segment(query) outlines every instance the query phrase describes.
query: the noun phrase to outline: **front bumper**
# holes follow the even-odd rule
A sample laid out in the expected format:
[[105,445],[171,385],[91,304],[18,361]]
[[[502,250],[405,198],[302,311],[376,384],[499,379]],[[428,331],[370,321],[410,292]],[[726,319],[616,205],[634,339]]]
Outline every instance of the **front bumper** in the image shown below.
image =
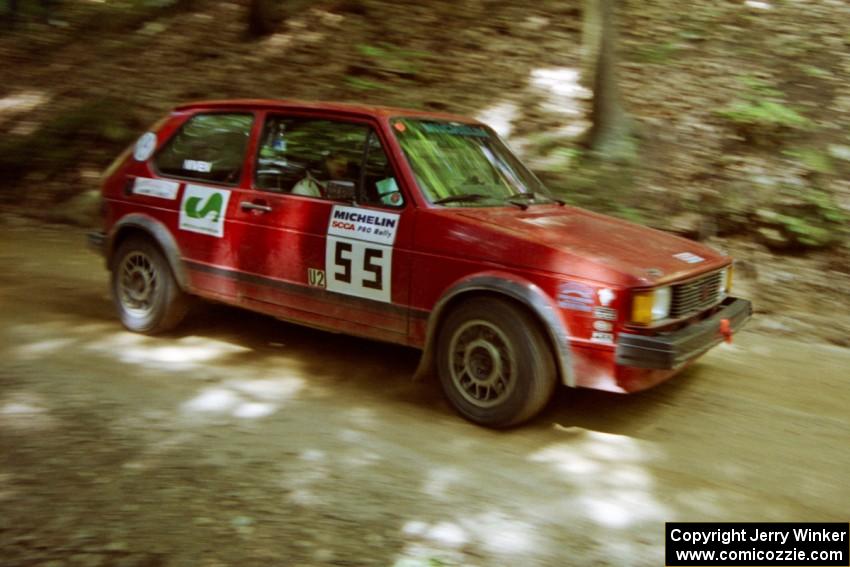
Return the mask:
[[675,331],[653,335],[619,334],[616,352],[616,364],[623,366],[648,369],[676,369],[701,355],[725,339],[721,330],[722,320],[727,320],[731,332],[735,333],[745,325],[752,313],[752,306],[749,301],[738,298],[726,298],[716,313],[704,320]]

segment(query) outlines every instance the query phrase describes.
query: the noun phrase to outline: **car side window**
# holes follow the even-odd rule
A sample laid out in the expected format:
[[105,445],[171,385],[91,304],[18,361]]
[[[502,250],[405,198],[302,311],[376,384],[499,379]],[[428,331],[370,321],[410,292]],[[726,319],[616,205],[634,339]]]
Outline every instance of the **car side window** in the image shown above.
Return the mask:
[[365,204],[398,207],[403,206],[404,202],[403,196],[400,190],[391,164],[377,134],[371,130],[369,138],[366,157],[363,169],[363,192],[362,199]]
[[365,125],[318,119],[292,118],[271,116],[267,119],[260,144],[255,181],[257,189],[328,199],[354,200],[361,175],[361,167],[369,128]]
[[155,156],[154,164],[159,173],[164,175],[221,184],[236,185],[240,179],[254,116],[248,114],[216,113],[214,114],[199,114],[189,119]]

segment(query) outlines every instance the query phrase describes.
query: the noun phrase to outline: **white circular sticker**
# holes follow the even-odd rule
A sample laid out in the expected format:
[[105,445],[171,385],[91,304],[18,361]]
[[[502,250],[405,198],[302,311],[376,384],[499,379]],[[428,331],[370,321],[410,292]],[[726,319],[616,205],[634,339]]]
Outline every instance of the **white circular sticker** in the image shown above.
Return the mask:
[[596,320],[593,324],[593,328],[598,331],[607,332],[612,331],[613,325],[609,322],[600,320]]
[[156,147],[157,141],[156,133],[151,132],[147,132],[139,138],[135,146],[134,157],[137,161],[145,161],[152,155]]

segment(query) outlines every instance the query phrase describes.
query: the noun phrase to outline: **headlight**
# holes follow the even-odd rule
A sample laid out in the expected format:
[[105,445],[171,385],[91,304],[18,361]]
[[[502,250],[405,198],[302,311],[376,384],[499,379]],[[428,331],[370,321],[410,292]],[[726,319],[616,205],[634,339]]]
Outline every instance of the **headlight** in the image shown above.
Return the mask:
[[632,315],[631,320],[633,323],[645,325],[657,321],[665,319],[669,316],[672,294],[670,286],[651,290],[635,292],[632,298]]

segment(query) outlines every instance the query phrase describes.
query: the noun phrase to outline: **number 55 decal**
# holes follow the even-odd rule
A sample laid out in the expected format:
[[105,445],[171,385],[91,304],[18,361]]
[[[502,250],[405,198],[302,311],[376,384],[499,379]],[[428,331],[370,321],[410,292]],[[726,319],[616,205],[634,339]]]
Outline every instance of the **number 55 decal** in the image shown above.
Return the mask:
[[334,292],[386,302],[391,301],[391,289],[392,247],[368,242],[328,236],[327,241],[325,262],[327,278],[327,289]]

